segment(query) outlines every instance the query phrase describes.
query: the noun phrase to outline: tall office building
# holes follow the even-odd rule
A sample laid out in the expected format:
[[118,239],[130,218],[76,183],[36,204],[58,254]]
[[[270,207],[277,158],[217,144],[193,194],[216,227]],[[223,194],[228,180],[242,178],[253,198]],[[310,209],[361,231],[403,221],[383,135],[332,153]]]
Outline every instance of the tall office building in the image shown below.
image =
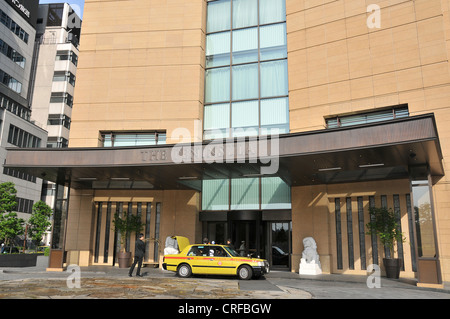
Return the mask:
[[[0,116],[1,120],[0,129],[1,138],[0,147],[0,160],[3,164],[6,157],[8,147],[31,148],[45,146],[47,139],[47,132],[39,125],[31,120],[31,104],[29,98],[30,86],[30,76],[32,68],[36,22],[38,7],[38,2],[33,0],[22,0],[18,1],[6,0],[0,2],[0,77],[1,81],[0,88]],[[5,182],[9,181],[14,183],[17,190],[17,199],[18,205],[17,210],[19,217],[26,219],[30,216],[33,204],[40,199],[42,180],[34,176],[14,169],[1,167],[0,176],[0,181]]]
[[156,243],[171,235],[182,235],[197,243],[205,236],[219,243],[229,239],[246,254],[258,255],[269,260],[272,266],[298,272],[305,237],[314,237],[324,273],[365,274],[370,264],[381,264],[385,251],[378,239],[366,234],[370,207],[391,207],[406,238],[406,243],[398,243],[395,255],[404,260],[401,277],[418,277],[420,283],[438,285],[450,279],[448,160],[450,145],[446,138],[449,133],[450,85],[448,50],[449,10],[440,0],[388,1],[369,8],[365,1],[244,0],[188,1],[113,1],[103,2],[86,0],[69,148],[65,150],[13,151],[8,154],[6,166],[38,175],[70,188],[70,193],[60,190],[58,197],[60,222],[54,229],[50,267],[62,267],[65,253],[67,263],[114,265],[118,245],[111,227],[114,212],[140,215],[144,223],[146,237],[156,239],[148,244],[146,261],[162,262],[161,247]]
[[[68,147],[69,136],[71,121],[79,51],[79,43],[81,27],[81,20],[70,5],[66,3],[56,3],[54,4],[41,4],[37,13],[35,47],[31,97],[32,119],[41,125],[48,133],[47,145],[42,145],[51,148],[61,148]],[[52,182],[44,181],[42,191],[42,200],[52,207],[54,206],[56,187]]]
[[55,147],[59,148],[68,146],[69,135],[72,113],[74,90],[76,82],[76,72],[78,61],[81,20],[68,3],[58,3],[56,4],[40,4],[37,18],[36,41],[36,49],[35,53],[36,65],[33,93],[32,106],[33,113],[32,118],[43,125],[48,131],[47,147]]

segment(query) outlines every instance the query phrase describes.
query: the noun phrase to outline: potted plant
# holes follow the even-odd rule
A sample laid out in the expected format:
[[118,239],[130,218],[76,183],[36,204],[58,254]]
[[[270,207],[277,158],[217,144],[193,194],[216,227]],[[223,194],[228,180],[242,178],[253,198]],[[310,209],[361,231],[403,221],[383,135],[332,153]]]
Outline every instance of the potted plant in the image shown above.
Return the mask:
[[403,261],[398,258],[393,258],[395,252],[394,250],[396,242],[404,243],[405,239],[403,234],[400,230],[400,226],[397,222],[395,214],[391,209],[373,207],[369,209],[370,219],[371,221],[365,225],[367,226],[369,235],[376,234],[385,248],[389,249],[389,255],[384,257],[383,261],[385,268],[387,277],[398,279],[399,277],[400,270]]
[[128,268],[131,263],[131,252],[126,251],[126,240],[129,234],[134,233],[140,232],[143,227],[140,216],[129,214],[125,211],[121,217],[119,213],[116,213],[113,222],[115,230],[120,233],[120,241],[121,247],[120,251],[118,255],[119,268]]

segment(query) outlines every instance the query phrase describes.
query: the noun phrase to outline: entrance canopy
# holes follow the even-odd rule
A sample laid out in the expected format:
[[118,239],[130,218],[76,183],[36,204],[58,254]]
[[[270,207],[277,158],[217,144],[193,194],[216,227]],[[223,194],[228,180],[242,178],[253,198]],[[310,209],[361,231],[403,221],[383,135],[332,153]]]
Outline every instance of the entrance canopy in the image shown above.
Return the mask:
[[435,184],[444,174],[440,144],[433,113],[417,116],[349,127],[254,138],[241,138],[207,141],[200,143],[112,148],[102,148],[28,149],[8,148],[7,156],[4,167],[16,169],[53,182],[70,180],[72,188],[125,189],[201,189],[201,179],[239,178],[265,176],[279,176],[291,186],[408,178],[409,168],[416,165],[428,165]]

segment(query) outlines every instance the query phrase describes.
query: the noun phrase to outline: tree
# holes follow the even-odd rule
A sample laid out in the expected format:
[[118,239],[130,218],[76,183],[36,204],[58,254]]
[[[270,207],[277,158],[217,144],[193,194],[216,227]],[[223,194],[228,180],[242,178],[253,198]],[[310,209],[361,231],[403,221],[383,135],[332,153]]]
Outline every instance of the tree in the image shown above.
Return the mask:
[[0,240],[4,241],[6,245],[10,244],[10,251],[12,251],[12,241],[15,237],[24,234],[24,228],[23,226],[25,222],[23,219],[17,217],[17,213],[12,211],[17,207],[16,195],[17,191],[13,183],[9,182],[4,183],[0,184]]
[[15,188],[15,185],[11,182],[0,183],[0,214],[11,212],[17,207],[16,195],[17,191]]
[[38,201],[33,205],[32,214],[28,221],[28,235],[36,244],[37,247],[42,240],[45,232],[49,229],[51,225],[50,218],[53,214],[51,207],[46,204],[46,203],[42,201]]
[[128,215],[126,211],[122,214],[125,216],[121,217],[119,213],[116,213],[113,222],[115,230],[120,233],[121,249],[124,253],[126,250],[126,239],[128,235],[134,232],[139,232],[143,229],[143,224],[140,216],[133,215],[129,214]]
[[397,222],[395,214],[390,207],[389,209],[382,207],[381,208],[373,207],[369,208],[369,213],[371,217],[371,220],[366,226],[369,230],[367,234],[375,234],[379,236],[381,242],[390,252],[390,256],[394,256],[394,251],[395,243],[398,242],[404,243],[405,239],[403,234],[400,230],[400,226]]

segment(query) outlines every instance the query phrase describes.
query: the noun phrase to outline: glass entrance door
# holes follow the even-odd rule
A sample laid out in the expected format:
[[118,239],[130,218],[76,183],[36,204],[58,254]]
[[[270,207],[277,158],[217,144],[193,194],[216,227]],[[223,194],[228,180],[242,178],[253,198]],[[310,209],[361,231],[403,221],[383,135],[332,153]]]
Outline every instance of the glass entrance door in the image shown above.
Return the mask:
[[242,256],[247,256],[256,253],[256,240],[255,235],[256,221],[233,221],[232,224],[232,242],[234,245],[236,251]]
[[249,256],[257,258],[258,256],[262,258],[261,243],[261,239],[260,222],[256,220],[249,221],[231,221],[231,241],[234,246],[235,250],[242,256]]
[[276,269],[283,269],[287,270],[290,269],[290,262],[291,240],[291,222],[271,222],[268,231],[268,242],[269,250],[271,253],[270,258],[271,266]]
[[213,221],[204,222],[203,232],[203,236],[216,243],[224,244],[230,240],[232,246],[241,256],[267,259],[272,267],[279,270],[289,270],[291,266],[290,259],[291,254],[292,222],[288,220],[263,221],[261,217],[261,212],[235,211],[228,213],[228,220],[219,222]]

